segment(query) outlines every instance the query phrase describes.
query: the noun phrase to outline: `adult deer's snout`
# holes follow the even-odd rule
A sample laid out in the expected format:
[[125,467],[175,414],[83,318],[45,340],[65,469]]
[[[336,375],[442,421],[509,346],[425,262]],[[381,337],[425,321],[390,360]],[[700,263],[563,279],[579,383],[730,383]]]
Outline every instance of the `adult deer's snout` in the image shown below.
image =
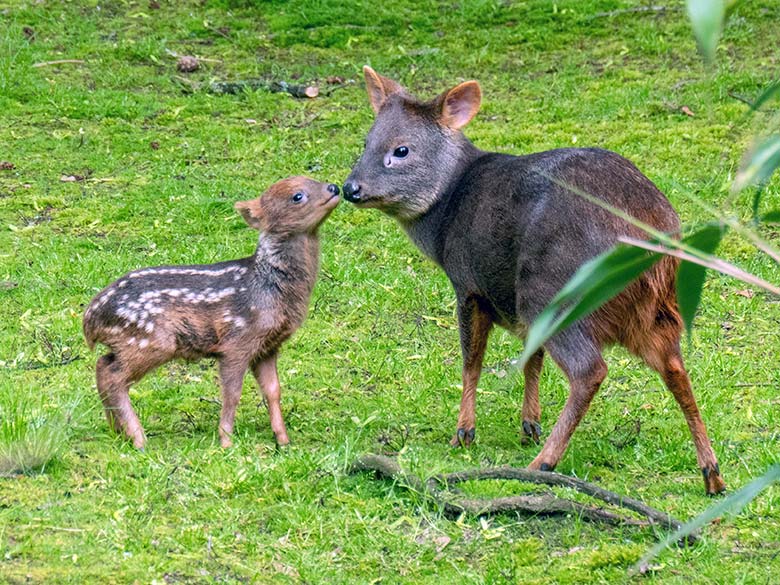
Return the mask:
[[361,191],[361,187],[355,180],[349,180],[343,184],[343,190],[344,196],[349,202],[356,203],[360,201],[362,196]]

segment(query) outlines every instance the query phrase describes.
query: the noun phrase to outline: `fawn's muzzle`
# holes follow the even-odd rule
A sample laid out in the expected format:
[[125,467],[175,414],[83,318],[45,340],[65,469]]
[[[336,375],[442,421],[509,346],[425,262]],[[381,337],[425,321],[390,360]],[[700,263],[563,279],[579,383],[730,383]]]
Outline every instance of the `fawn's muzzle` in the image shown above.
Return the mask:
[[349,201],[353,203],[358,203],[361,199],[361,188],[359,184],[353,181],[346,181],[343,186],[344,197]]

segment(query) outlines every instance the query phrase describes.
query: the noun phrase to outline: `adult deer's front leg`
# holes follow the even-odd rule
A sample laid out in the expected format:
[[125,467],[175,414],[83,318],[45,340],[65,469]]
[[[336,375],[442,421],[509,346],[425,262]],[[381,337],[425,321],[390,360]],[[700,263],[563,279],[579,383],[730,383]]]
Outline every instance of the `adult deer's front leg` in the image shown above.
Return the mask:
[[452,446],[469,446],[475,439],[475,421],[476,391],[481,372],[483,359],[488,337],[493,324],[491,316],[480,307],[478,301],[473,298],[469,298],[464,301],[459,301],[458,312],[463,363],[462,380],[463,384],[461,401],[456,434],[451,441]]

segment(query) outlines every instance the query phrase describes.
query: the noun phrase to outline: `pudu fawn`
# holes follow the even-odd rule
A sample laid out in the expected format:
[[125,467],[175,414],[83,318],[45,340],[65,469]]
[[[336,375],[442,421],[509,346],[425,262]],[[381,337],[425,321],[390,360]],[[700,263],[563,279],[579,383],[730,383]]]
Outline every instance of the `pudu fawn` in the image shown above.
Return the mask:
[[[377,208],[396,218],[415,244],[445,270],[455,289],[463,358],[463,389],[454,445],[472,443],[475,433],[475,397],[487,340],[494,324],[523,337],[527,327],[582,264],[612,247],[620,236],[647,237],[640,230],[578,196],[576,192],[587,192],[664,232],[676,234],[680,228],[678,216],[664,195],[632,163],[615,153],[599,149],[569,148],[518,156],[480,151],[460,131],[476,114],[481,104],[481,88],[475,80],[462,83],[429,101],[420,101],[397,83],[366,67],[364,71],[370,103],[377,114],[362,154],[343,187],[344,197],[359,206]],[[601,348],[619,342],[660,374],[682,410],[692,434],[708,495],[725,490],[718,465],[695,401],[680,351],[681,321],[675,291],[677,259],[665,257],[601,309],[550,339],[526,365],[522,432],[537,443],[541,430],[538,385],[544,354],[548,353],[569,379],[570,394],[562,413],[537,457],[528,466],[533,469],[550,470],[559,462],[573,433],[608,372]]]
[[218,360],[222,399],[219,434],[222,447],[229,447],[245,371],[251,369],[267,400],[272,430],[279,446],[289,442],[280,406],[280,388],[276,366],[277,354],[282,343],[292,335],[305,319],[319,264],[318,228],[339,202],[339,187],[303,177],[291,177],[275,183],[258,199],[235,203],[235,207],[250,226],[261,231],[256,252],[251,257],[208,265],[164,266],[133,271],[108,286],[95,297],[86,310],[83,323],[84,335],[91,349],[99,341],[111,351],[98,359],[96,369],[97,386],[109,423],[118,432],[124,432],[140,450],[145,444],[144,430],[129,400],[129,387],[151,370],[175,358],[191,360],[212,356]]

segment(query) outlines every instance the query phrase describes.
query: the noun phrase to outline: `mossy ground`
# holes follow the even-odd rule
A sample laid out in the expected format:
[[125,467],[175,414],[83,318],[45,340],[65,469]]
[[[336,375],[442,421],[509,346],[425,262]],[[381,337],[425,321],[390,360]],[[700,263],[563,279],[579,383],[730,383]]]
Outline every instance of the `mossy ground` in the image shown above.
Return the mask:
[[[88,351],[79,332],[83,307],[101,287],[132,268],[167,263],[206,263],[250,254],[256,239],[233,210],[233,202],[256,194],[280,177],[303,173],[340,183],[347,175],[372,120],[359,69],[367,63],[427,97],[467,78],[482,82],[485,106],[466,132],[480,148],[522,153],[575,144],[608,147],[630,158],[667,193],[688,226],[711,219],[688,196],[689,192],[719,207],[744,152],[775,110],[746,117],[747,106],[732,95],[754,98],[779,73],[780,5],[770,1],[741,3],[726,28],[713,69],[702,66],[681,2],[670,2],[665,11],[603,13],[646,5],[615,0],[429,3],[413,1],[163,2],[158,10],[145,1],[0,2],[0,158],[15,166],[0,172],[0,402],[22,395],[39,398],[45,411],[70,413],[69,440],[43,474],[0,479],[0,581],[12,583],[195,583],[199,582],[500,583],[616,582],[655,539],[651,530],[605,528],[570,518],[449,519],[403,487],[344,472],[356,453],[400,449],[403,465],[420,475],[496,464],[526,465],[539,449],[519,443],[522,383],[510,367],[522,344],[504,332],[493,334],[478,395],[477,443],[467,451],[447,447],[458,414],[460,367],[453,293],[444,275],[418,252],[389,218],[342,204],[324,227],[322,269],[308,320],[279,358],[284,410],[293,446],[278,454],[259,396],[247,378],[233,450],[219,449],[216,371],[211,363],[166,366],[133,389],[132,398],[150,438],[143,454],[109,433],[94,385],[95,354]],[[699,318],[684,354],[726,482],[734,490],[777,461],[780,423],[780,303],[720,274],[709,276]],[[708,507],[690,438],[679,409],[653,373],[617,348],[608,353],[610,374],[557,469],[644,500],[682,519]],[[780,571],[780,489],[770,488],[738,517],[709,527],[700,547],[665,552],[651,573],[634,580],[663,583],[769,583]],[[210,81],[257,78],[320,83],[323,96],[305,101],[266,92],[216,97],[203,89]],[[728,260],[778,283],[780,269],[732,235],[719,250]],[[562,375],[548,362],[542,377],[543,427],[549,432],[568,394]],[[179,74],[170,52],[212,59],[191,75]],[[761,210],[780,207],[780,180],[766,188]],[[510,490],[515,486],[471,485],[474,494]],[[33,67],[37,62],[78,58],[85,63]],[[748,215],[750,193],[735,202]],[[344,87],[327,85],[327,77],[343,77]],[[762,233],[777,244],[777,228]]]

